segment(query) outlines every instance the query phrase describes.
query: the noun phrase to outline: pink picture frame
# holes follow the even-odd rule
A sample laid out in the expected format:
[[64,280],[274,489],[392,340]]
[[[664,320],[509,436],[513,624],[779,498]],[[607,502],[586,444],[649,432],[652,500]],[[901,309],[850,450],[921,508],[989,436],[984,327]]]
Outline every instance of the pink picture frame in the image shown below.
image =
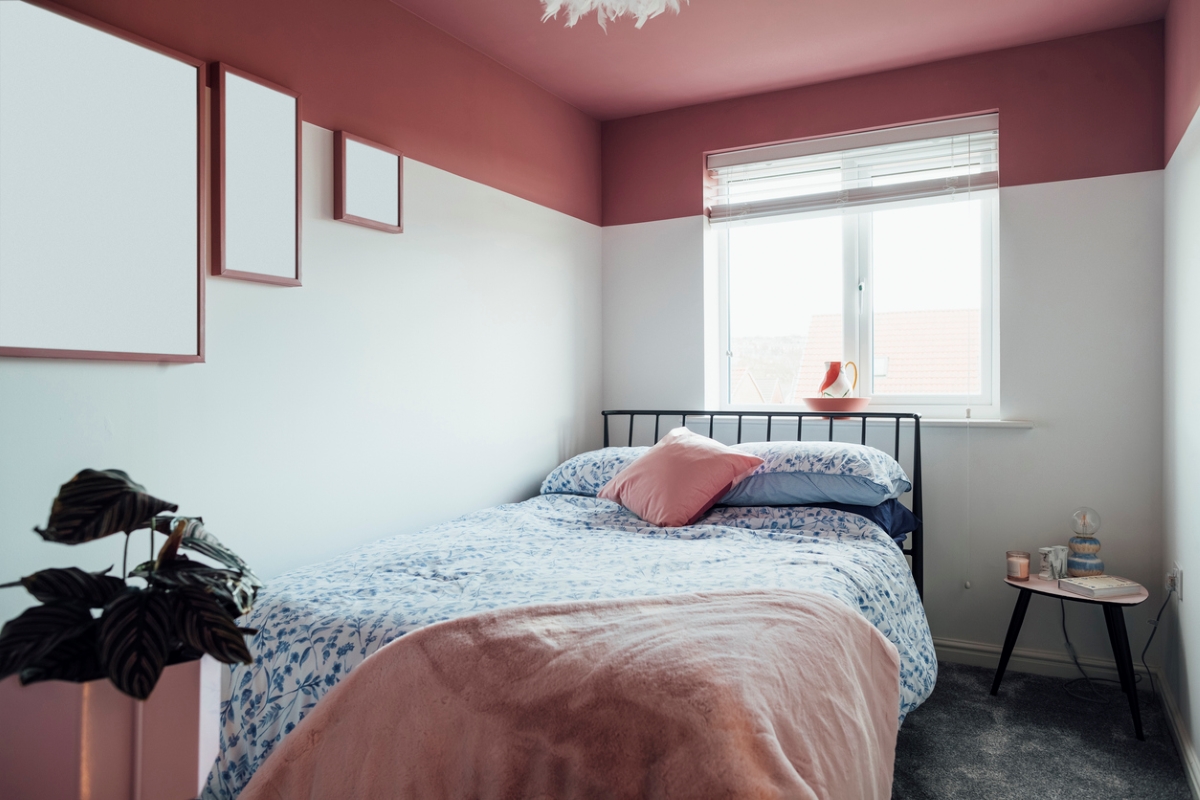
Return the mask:
[[[212,224],[211,275],[282,286],[301,286],[302,196],[302,119],[301,96],[292,90],[221,62],[209,64],[209,82],[212,98],[212,133],[213,141],[211,210]],[[230,74],[294,99],[296,111],[295,126],[295,276],[289,277],[239,270],[228,269],[226,262],[226,140],[225,136],[226,110],[226,76]]]
[[206,62],[48,0],[25,0],[29,4],[183,63],[196,69],[197,147],[196,163],[197,183],[197,212],[196,295],[197,311],[196,349],[195,353],[155,353],[9,346],[0,345],[0,357],[170,363],[203,363],[205,359],[205,266],[208,256],[208,224],[209,158]]
[[[403,154],[398,150],[354,134],[339,130],[335,132],[334,141],[334,219],[340,221],[373,229],[397,234],[403,232]],[[397,218],[394,224],[347,213],[348,188],[347,182],[346,145],[349,140],[384,152],[397,157]]]

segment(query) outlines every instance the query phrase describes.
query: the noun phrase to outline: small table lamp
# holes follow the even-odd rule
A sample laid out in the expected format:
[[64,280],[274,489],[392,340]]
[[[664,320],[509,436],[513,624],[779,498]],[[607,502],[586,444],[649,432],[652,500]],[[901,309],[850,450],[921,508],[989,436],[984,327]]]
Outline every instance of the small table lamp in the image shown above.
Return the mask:
[[1097,556],[1102,544],[1094,537],[1101,524],[1101,518],[1097,511],[1089,507],[1079,507],[1072,515],[1072,529],[1075,534],[1068,543],[1071,552],[1068,561],[1068,574],[1072,577],[1084,577],[1104,574],[1105,563]]

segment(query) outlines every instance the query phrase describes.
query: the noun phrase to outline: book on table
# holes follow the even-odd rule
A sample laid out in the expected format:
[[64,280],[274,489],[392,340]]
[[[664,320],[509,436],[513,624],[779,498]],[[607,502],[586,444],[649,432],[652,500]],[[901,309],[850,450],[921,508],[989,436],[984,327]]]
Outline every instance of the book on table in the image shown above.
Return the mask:
[[1089,577],[1063,578],[1057,582],[1060,589],[1091,598],[1101,598],[1135,594],[1139,593],[1142,587],[1137,582],[1114,576],[1101,575]]

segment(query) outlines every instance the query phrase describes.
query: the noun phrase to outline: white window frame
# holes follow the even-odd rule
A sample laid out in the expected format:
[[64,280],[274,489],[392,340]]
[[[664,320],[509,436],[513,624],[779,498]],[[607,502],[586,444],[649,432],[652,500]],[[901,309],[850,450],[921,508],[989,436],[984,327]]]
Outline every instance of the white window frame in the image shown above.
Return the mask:
[[[913,412],[932,417],[998,419],[1000,415],[999,334],[999,202],[998,189],[972,192],[968,199],[979,201],[984,220],[981,226],[980,393],[973,395],[874,395],[873,312],[871,238],[870,224],[872,212],[900,206],[920,206],[949,201],[938,199],[866,206],[843,213],[843,361],[853,361],[862,368],[856,395],[872,398],[868,411],[893,412]],[[782,223],[829,213],[789,215],[715,226],[710,240],[716,248],[717,273],[718,357],[712,362],[719,366],[719,410],[779,411],[809,410],[804,405],[792,403],[736,404],[730,402],[732,362],[733,358],[729,319],[729,229],[734,226]],[[861,313],[871,307],[872,313]]]

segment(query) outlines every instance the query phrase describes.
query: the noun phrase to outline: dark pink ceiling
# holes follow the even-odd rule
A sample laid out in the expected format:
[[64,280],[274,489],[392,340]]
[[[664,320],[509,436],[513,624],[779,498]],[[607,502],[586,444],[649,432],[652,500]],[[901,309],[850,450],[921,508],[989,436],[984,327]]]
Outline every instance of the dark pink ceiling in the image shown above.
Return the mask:
[[598,119],[612,119],[698,103],[842,78],[942,59],[1161,19],[1167,0],[693,0],[677,15],[666,13],[637,30],[628,18],[609,24],[606,34],[591,15],[568,30],[561,20],[542,23],[540,0],[391,0]]

